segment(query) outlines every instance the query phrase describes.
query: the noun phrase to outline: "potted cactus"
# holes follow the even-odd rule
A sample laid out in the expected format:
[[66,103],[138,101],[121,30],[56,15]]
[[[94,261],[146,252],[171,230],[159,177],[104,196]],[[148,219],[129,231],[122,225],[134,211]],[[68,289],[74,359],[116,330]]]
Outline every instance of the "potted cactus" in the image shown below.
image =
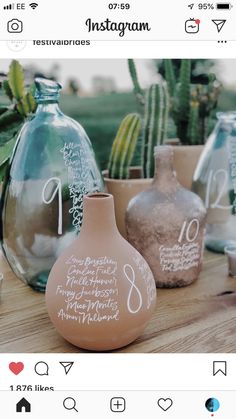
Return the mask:
[[36,103],[33,96],[33,85],[26,89],[23,70],[18,61],[13,60],[10,65],[9,71],[6,79],[3,80],[1,84],[1,93],[5,94],[11,102],[8,106],[0,106],[0,182],[2,181],[7,169],[9,160],[12,154],[16,140],[17,134],[28,115],[35,111],[36,107]]
[[[109,161],[108,170],[104,172],[105,178],[105,182],[108,192],[114,195],[116,218],[118,227],[122,235],[126,236],[125,222],[124,219],[126,208],[131,198],[145,189],[151,183],[154,172],[154,147],[163,143],[166,137],[169,107],[169,97],[166,83],[152,84],[146,92],[143,92],[137,82],[136,87],[136,91],[139,102],[142,109],[142,116],[135,114],[128,114],[121,123],[112,147]],[[133,157],[137,144],[138,139],[141,140],[141,163],[140,167],[131,167]],[[130,62],[131,67],[134,64]],[[132,70],[135,71],[134,65]]]
[[[151,182],[154,170],[154,146],[166,143],[173,145],[174,149],[174,167],[179,181],[186,189],[191,189],[193,174],[208,133],[208,127],[212,112],[217,107],[217,101],[220,91],[220,85],[216,83],[215,74],[204,74],[193,77],[191,73],[191,60],[185,59],[181,60],[179,70],[175,71],[173,61],[168,59],[164,60],[164,69],[163,76],[165,81],[151,86],[147,91],[143,90],[140,85],[134,60],[128,60],[129,70],[133,84],[133,89],[139,105],[142,123],[142,130],[140,127],[142,150],[140,167],[130,167],[134,150],[139,136],[134,128],[138,116],[128,115],[122,123],[112,148],[108,170],[105,174],[105,183],[108,191],[114,195],[116,215],[119,229],[125,237],[124,215],[129,201],[132,197],[145,189]],[[173,139],[167,138],[168,116],[171,116],[175,124],[178,138]]]
[[188,189],[191,189],[193,174],[206,140],[211,129],[210,124],[212,118],[212,114],[217,105],[218,97],[221,90],[220,84],[217,82],[214,74],[203,74],[196,76],[192,76],[192,61],[189,59],[182,59],[179,68],[175,69],[173,60],[166,58],[163,62],[163,75],[167,83],[170,96],[170,115],[173,119],[176,127],[176,133],[180,144],[174,147],[174,165],[179,182]]

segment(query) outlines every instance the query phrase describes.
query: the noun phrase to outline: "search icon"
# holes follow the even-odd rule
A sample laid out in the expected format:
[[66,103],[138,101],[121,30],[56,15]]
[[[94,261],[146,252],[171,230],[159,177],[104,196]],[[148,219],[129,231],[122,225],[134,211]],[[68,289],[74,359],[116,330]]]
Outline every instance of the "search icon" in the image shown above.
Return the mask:
[[76,408],[76,403],[75,399],[71,397],[68,397],[64,399],[63,404],[64,408],[67,410],[75,410],[77,413],[78,411]]

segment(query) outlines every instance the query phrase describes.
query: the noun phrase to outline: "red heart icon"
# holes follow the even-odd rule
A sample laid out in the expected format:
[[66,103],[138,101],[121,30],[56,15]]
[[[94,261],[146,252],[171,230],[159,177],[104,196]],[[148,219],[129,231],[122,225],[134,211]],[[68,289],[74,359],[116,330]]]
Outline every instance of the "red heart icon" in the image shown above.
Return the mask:
[[9,365],[9,367],[10,371],[16,375],[17,375],[22,372],[24,368],[24,364],[21,362],[11,362]]

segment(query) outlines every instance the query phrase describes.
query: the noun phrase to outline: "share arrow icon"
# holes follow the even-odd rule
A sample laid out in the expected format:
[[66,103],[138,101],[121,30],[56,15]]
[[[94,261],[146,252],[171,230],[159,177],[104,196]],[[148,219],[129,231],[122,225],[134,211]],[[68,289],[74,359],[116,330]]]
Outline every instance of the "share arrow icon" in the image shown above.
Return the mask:
[[221,31],[226,22],[226,20],[212,20],[212,22],[216,25],[218,33]]
[[75,362],[60,362],[60,363],[63,367],[65,371],[66,376],[67,375],[72,367],[74,363]]

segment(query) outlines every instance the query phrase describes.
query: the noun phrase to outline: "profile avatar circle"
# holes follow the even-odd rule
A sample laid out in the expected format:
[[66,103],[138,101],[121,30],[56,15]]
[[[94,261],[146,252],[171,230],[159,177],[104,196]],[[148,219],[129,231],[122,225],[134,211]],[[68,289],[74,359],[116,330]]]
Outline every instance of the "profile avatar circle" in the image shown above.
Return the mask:
[[206,401],[205,405],[206,409],[210,412],[212,412],[212,413],[217,411],[220,407],[220,405],[219,401],[215,398],[210,398]]

